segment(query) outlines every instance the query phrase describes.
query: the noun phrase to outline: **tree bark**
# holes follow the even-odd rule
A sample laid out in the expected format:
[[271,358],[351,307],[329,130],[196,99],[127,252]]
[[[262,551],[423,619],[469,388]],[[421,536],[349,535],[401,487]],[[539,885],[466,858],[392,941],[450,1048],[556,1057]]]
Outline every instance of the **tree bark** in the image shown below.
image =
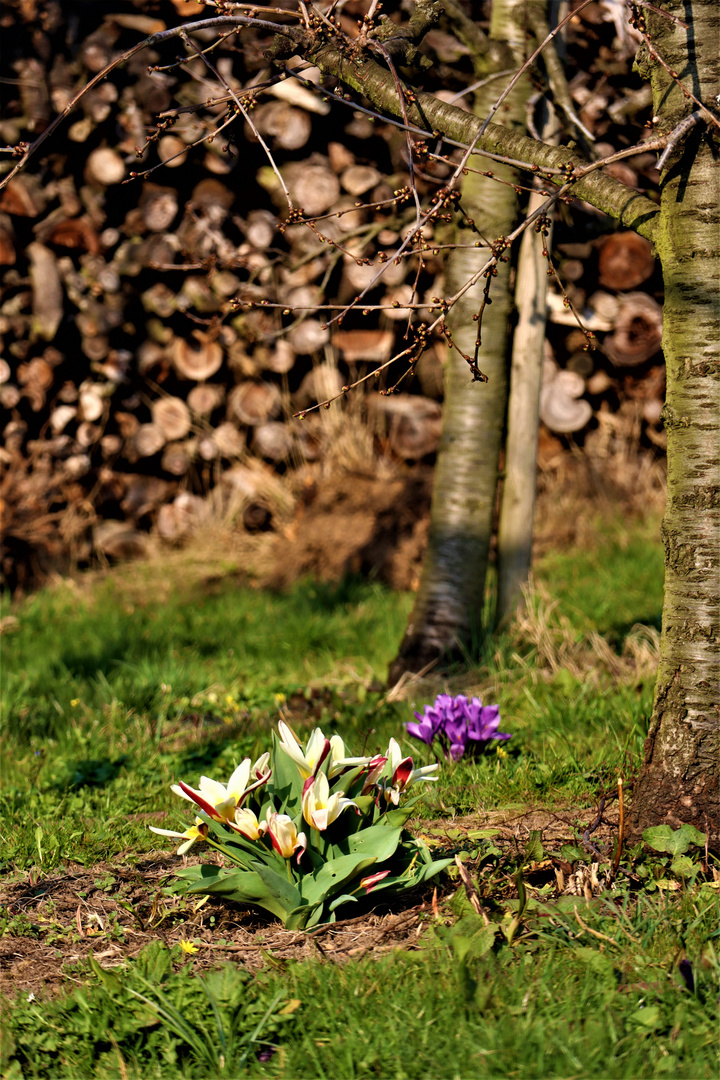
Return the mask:
[[[446,367],[442,433],[435,475],[428,546],[417,596],[397,657],[390,666],[389,679],[393,684],[406,672],[419,672],[440,659],[473,647],[481,639],[486,574],[493,528],[499,462],[507,399],[507,364],[511,302],[509,261],[500,261],[491,284],[491,305],[485,307],[477,365],[488,377],[488,383],[472,383],[467,363],[456,349],[449,349]],[[503,184],[470,172],[463,181],[461,202],[467,216],[474,219],[483,235],[491,240],[511,232],[516,216],[515,171],[504,165],[493,170]],[[474,247],[478,235],[462,219],[456,229],[456,245],[447,262],[446,295],[454,295],[476,271],[479,259],[487,259],[487,249],[481,253]],[[447,320],[453,339],[463,353],[474,356],[478,325],[473,320],[481,307],[485,283],[482,279],[455,304]],[[490,37],[509,39],[516,63],[523,47],[513,16],[514,0],[494,3]],[[520,84],[507,99],[507,123],[517,125],[522,122],[524,90]],[[476,115],[484,115],[504,86],[503,80],[492,81],[475,101]]]
[[[631,836],[651,825],[690,823],[708,834],[711,848],[720,849],[720,367],[717,356],[720,319],[719,293],[720,179],[717,129],[708,128],[707,134],[692,134],[678,149],[663,176],[660,225],[656,243],[663,267],[665,290],[663,341],[667,370],[667,386],[664,418],[667,431],[668,482],[667,507],[663,525],[666,573],[661,652],[653,714],[645,747],[645,762],[635,786],[630,819]],[[669,2],[667,10],[688,22],[688,30],[655,16],[647,21],[658,50],[694,96],[710,103],[719,89],[720,73],[717,45],[720,35],[720,7],[712,0],[696,0],[692,3]],[[645,57],[654,95],[654,109],[665,129],[672,129],[691,108],[662,66]]]

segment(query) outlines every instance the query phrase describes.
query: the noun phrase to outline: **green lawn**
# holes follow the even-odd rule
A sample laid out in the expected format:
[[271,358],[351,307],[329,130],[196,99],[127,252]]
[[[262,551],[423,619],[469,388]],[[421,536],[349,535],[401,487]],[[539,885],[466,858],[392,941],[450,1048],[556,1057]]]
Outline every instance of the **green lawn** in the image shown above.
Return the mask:
[[[148,569],[138,566],[134,588],[124,570],[88,586],[50,588],[3,612],[17,617],[16,631],[2,637],[2,713],[0,717],[0,868],[6,882],[38,882],[72,864],[133,863],[162,846],[141,815],[174,829],[187,818],[168,786],[180,778],[194,785],[202,772],[223,778],[244,754],[260,754],[281,714],[300,732],[316,725],[341,734],[356,754],[384,749],[392,735],[423,763],[432,755],[406,738],[402,724],[438,691],[474,693],[500,705],[507,752],[443,767],[415,822],[426,822],[523,809],[570,810],[589,823],[601,789],[612,791],[619,773],[629,781],[639,762],[652,700],[652,660],[662,602],[662,555],[654,527],[601,531],[592,550],[553,552],[536,569],[532,616],[488,647],[472,669],[419,685],[415,700],[389,702],[381,688],[412,599],[355,579],[336,586],[303,582],[284,595],[236,587],[230,578],[158,589]],[[480,836],[465,853],[493,922],[488,930],[459,893],[427,921],[416,947],[338,964],[329,959],[272,964],[253,974],[238,964],[201,975],[177,944],[157,943],[113,970],[83,962],[68,969],[67,993],[51,1000],[21,994],[4,1008],[0,1077],[206,1077],[210,1075],[288,1077],[717,1077],[719,892],[695,848],[682,864],[635,850],[625,854],[615,891],[593,898],[557,896],[538,834],[512,848]],[[0,928],[6,942],[47,935],[47,930],[3,907]],[[580,848],[563,856],[579,867],[588,857]],[[695,986],[689,990],[680,960],[688,963]]]

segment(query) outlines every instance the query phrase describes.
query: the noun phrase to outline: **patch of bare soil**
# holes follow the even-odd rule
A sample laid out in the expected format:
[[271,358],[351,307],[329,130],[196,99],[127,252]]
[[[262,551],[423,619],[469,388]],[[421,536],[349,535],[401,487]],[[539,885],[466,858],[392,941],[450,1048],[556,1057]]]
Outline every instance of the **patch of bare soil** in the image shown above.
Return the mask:
[[92,954],[103,967],[113,968],[136,956],[151,941],[161,939],[169,948],[181,941],[192,942],[198,950],[186,959],[201,971],[230,961],[251,970],[268,965],[282,967],[288,960],[315,957],[336,961],[413,946],[418,938],[427,904],[388,907],[303,933],[284,930],[276,920],[230,901],[198,897],[187,900],[165,895],[162,890],[179,864],[177,857],[153,855],[130,866],[117,860],[88,867],[71,866],[37,880],[25,876],[0,888],[0,905],[12,922],[0,940],[0,996],[12,999],[17,993],[48,997],[83,983],[71,969]]
[[[330,962],[341,962],[370,954],[375,957],[395,949],[412,949],[433,918],[441,917],[437,901],[427,890],[413,898],[377,907],[358,916],[301,933],[286,930],[268,915],[229,901],[205,897],[182,899],[163,892],[179,862],[175,855],[154,853],[129,865],[119,859],[89,867],[71,865],[39,879],[30,874],[5,881],[0,888],[0,905],[10,922],[0,941],[0,995],[10,999],[21,993],[45,998],[84,982],[72,969],[91,954],[103,967],[114,968],[135,957],[149,942],[160,939],[169,947],[185,940],[198,948],[188,959],[199,972],[229,962],[254,970],[267,965],[282,967],[287,961],[314,957]],[[563,811],[524,809],[509,817],[506,812],[486,812],[422,824],[419,832],[438,854],[451,855],[474,846],[472,832],[490,827],[499,831],[493,842],[512,851],[522,851],[531,831],[541,831],[546,858],[528,870],[526,887],[555,881],[555,867],[571,870],[555,852],[566,842],[576,841],[578,823],[584,829],[593,815],[591,811],[571,808]],[[606,852],[617,833],[615,812],[610,807],[591,842]]]
[[319,479],[306,487],[294,518],[275,539],[267,554],[270,566],[261,584],[273,587],[283,587],[306,575],[335,581],[348,574],[360,574],[379,579],[393,588],[408,589],[416,587],[426,544],[433,472],[431,467],[418,467],[410,472],[380,479],[361,473],[339,473],[325,480]]

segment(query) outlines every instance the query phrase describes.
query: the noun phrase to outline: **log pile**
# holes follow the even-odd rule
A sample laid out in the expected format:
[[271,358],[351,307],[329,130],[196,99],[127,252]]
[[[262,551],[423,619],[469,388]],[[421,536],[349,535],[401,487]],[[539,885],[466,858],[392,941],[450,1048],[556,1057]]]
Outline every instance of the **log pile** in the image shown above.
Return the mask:
[[[142,553],[150,530],[174,545],[210,516],[234,511],[249,530],[267,529],[292,508],[276,480],[306,462],[322,462],[332,430],[313,406],[340,395],[332,409],[345,409],[343,388],[405,349],[408,319],[425,318],[442,289],[442,259],[427,228],[423,253],[395,260],[392,254],[416,218],[412,200],[393,196],[409,182],[404,143],[392,127],[331,105],[293,79],[273,87],[231,139],[202,140],[223,115],[222,92],[210,96],[201,60],[153,72],[178,54],[145,52],[95,88],[31,166],[0,192],[0,434],[1,504],[7,545],[0,575],[10,587],[24,583],[65,552],[74,562]],[[644,437],[661,446],[662,368],[657,273],[648,244],[631,233],[604,234],[592,220],[580,239],[559,229],[556,261],[570,300],[586,327],[596,332],[601,349],[592,354],[560,292],[551,297],[542,420],[560,446],[589,439],[611,414],[639,417]],[[38,135],[90,77],[174,10],[201,8],[181,0],[155,5],[152,14],[93,14],[92,4],[67,23],[59,5],[28,1],[7,14],[2,30],[16,78],[2,86],[0,144],[11,146]],[[379,397],[373,392],[404,374],[403,361],[369,392],[361,409],[379,452],[413,463],[436,453],[440,436],[444,340],[437,335],[397,393]],[[262,36],[245,42],[245,53],[218,50],[218,64],[235,88],[263,73]],[[269,144],[295,206],[319,220],[312,227],[288,220],[288,201],[257,137]],[[328,319],[367,288],[360,304],[339,323]],[[580,80],[572,91],[580,108],[587,84]],[[418,179],[420,197],[435,189],[431,182]],[[160,168],[129,183],[131,173]],[[449,174],[446,166],[435,167],[437,181]]]

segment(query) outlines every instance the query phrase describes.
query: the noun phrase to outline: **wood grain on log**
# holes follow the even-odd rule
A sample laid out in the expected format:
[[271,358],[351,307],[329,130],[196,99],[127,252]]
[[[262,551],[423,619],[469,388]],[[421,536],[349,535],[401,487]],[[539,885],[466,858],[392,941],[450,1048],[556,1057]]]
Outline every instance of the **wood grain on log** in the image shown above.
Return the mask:
[[169,229],[178,214],[179,206],[177,190],[146,182],[140,200],[140,207],[144,223],[152,232],[163,233]]
[[645,293],[629,293],[620,298],[620,309],[614,325],[613,333],[607,336],[603,343],[603,349],[617,367],[633,366],[643,363],[660,351],[662,338],[662,308],[652,297]]
[[121,502],[121,508],[127,517],[136,521],[155,511],[161,505],[167,501],[170,494],[174,489],[174,485],[170,482],[159,477],[133,474],[125,474],[123,478],[126,485],[125,494]]
[[92,151],[88,156],[85,168],[85,174],[88,181],[106,187],[121,183],[127,177],[127,169],[121,156],[113,149],[109,147],[101,147]]
[[540,398],[540,417],[547,428],[556,433],[572,433],[582,430],[592,418],[592,407],[588,401],[581,398],[585,388],[585,379],[575,371],[559,370],[553,361],[545,360],[543,372],[543,382]]
[[286,183],[296,206],[301,207],[306,216],[316,216],[329,210],[337,200],[340,194],[340,182],[325,161],[315,161],[311,159],[310,163],[292,163],[281,170]]
[[334,347],[342,352],[343,357],[348,364],[363,361],[373,361],[381,364],[390,357],[395,335],[391,330],[371,329],[358,329],[356,330],[336,330],[332,338],[332,343]]
[[291,455],[293,447],[293,436],[287,425],[277,421],[269,421],[255,427],[253,433],[250,445],[254,453],[267,460],[278,463],[288,459]]
[[230,392],[228,399],[228,415],[244,424],[251,426],[265,422],[279,413],[281,405],[280,391],[274,384],[255,380],[249,380],[235,386]]
[[181,492],[172,503],[166,504],[161,507],[158,513],[156,528],[158,535],[167,542],[176,543],[185,539],[204,519],[207,515],[208,509],[206,502],[200,497],[187,492]]
[[163,470],[175,476],[183,476],[188,472],[191,462],[191,456],[186,445],[181,442],[171,442],[164,447],[160,463]]
[[[260,106],[252,115],[253,122],[261,135],[271,137],[274,147],[291,151],[298,150],[308,142],[312,129],[312,124],[308,113],[279,100]],[[250,125],[246,124],[245,133],[249,141],[257,141]]]
[[220,424],[213,433],[212,439],[221,457],[230,459],[238,457],[242,455],[245,449],[245,440],[242,434],[233,423],[227,421]]
[[623,291],[635,288],[650,278],[655,270],[655,261],[650,242],[633,231],[613,233],[603,241],[599,255],[599,278],[601,286]]
[[146,423],[139,426],[133,438],[133,445],[136,452],[140,457],[151,457],[160,451],[167,441],[162,429],[153,423]]
[[158,399],[151,404],[152,423],[160,429],[166,441],[174,441],[184,439],[190,431],[191,425],[191,411],[182,399],[170,396]]
[[183,378],[201,381],[211,377],[221,368],[223,356],[221,347],[215,342],[210,341],[195,331],[195,342],[190,342],[182,338],[176,337],[173,341],[171,348],[171,359],[176,372]]
[[142,557],[146,554],[148,546],[148,537],[124,522],[109,520],[97,523],[93,528],[93,544],[96,552],[108,559],[119,560]]
[[320,403],[337,396],[341,391],[343,384],[343,380],[337,368],[328,364],[318,364],[304,378],[293,399],[293,405],[296,410],[302,410],[316,403]]
[[202,417],[210,415],[213,411],[223,403],[225,396],[225,389],[221,384],[205,383],[200,383],[189,391],[187,398],[187,403],[192,412],[197,416]]

